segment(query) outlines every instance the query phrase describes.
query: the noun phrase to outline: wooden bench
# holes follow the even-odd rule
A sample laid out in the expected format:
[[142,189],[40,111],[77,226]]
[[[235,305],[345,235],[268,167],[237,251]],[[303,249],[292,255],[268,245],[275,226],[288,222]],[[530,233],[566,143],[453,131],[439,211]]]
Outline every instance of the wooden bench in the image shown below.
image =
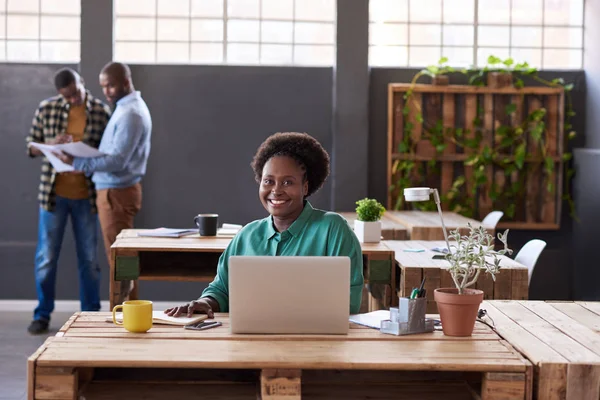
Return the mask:
[[235,335],[230,333],[228,314],[217,314],[216,319],[222,322],[224,326],[204,331],[190,331],[177,326],[155,325],[148,333],[134,334],[105,321],[110,313],[76,313],[61,329],[57,336],[49,339],[28,360],[28,399],[76,399],[81,395],[87,400],[115,398],[161,399],[165,398],[256,399],[258,394],[264,400],[327,399],[335,398],[352,399],[445,399],[522,400],[530,398],[532,365],[487,326],[478,323],[472,338],[449,338],[439,332],[398,337],[352,324],[348,335]]
[[534,364],[535,373],[534,398],[542,400],[598,400],[600,396],[600,302],[553,302],[531,301],[487,301],[482,304],[482,308],[486,309],[493,322],[498,333],[502,336]]

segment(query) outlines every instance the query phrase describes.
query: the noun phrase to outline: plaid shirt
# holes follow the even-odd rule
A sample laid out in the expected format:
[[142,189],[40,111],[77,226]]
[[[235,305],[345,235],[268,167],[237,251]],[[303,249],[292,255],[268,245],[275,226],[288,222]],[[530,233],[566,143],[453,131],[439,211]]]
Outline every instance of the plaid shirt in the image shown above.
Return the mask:
[[[25,138],[27,143],[32,141],[43,143],[67,131],[70,104],[60,95],[42,101],[35,113],[29,135]],[[85,131],[82,141],[90,146],[98,148],[105,128],[110,117],[110,108],[98,99],[92,96],[90,92],[86,92],[86,111],[87,119]],[[42,207],[48,211],[53,211],[55,204],[55,182],[56,172],[48,160],[44,157],[41,168],[41,179],[38,198]],[[93,213],[97,212],[96,207],[96,193],[94,185],[90,177],[86,177],[89,193],[89,200],[92,205]],[[30,157],[34,157],[28,145],[27,152]]]

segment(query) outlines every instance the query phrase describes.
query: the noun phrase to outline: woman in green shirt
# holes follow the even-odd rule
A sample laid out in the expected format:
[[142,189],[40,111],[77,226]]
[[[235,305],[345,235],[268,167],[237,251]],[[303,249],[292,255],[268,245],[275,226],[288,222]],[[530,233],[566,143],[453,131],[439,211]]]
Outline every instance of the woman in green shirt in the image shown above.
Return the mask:
[[229,305],[228,286],[228,261],[230,256],[238,255],[255,256],[348,256],[351,260],[350,313],[355,313],[359,311],[364,280],[361,248],[357,238],[344,218],[335,213],[314,209],[306,199],[320,189],[329,174],[330,159],[328,154],[318,141],[309,135],[302,133],[276,133],[261,144],[251,164],[259,187],[259,199],[271,216],[249,223],[234,237],[219,260],[216,277],[203,292],[200,298],[184,305],[167,309],[165,313],[171,316],[178,316],[182,314],[205,313],[212,319],[214,312],[228,312]]

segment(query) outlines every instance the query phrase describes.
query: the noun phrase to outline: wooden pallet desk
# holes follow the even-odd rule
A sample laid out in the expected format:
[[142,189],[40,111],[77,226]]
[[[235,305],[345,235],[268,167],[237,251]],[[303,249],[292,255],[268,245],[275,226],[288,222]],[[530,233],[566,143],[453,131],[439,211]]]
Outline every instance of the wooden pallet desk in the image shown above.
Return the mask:
[[[426,211],[386,211],[385,215],[389,218],[405,226],[408,231],[408,239],[413,240],[444,240],[443,232],[440,217],[438,212]],[[443,211],[444,223],[448,233],[453,230],[459,229],[462,235],[468,234],[468,223],[470,223],[475,227],[482,226],[481,222],[461,215],[454,212]],[[494,236],[494,228],[487,228],[488,233]]]
[[[137,280],[211,282],[215,276],[219,258],[231,240],[231,237],[200,237],[196,234],[177,238],[140,237],[136,234],[141,230],[122,230],[111,248],[110,273],[109,284],[111,309],[116,305],[122,303],[128,296],[132,299],[138,299],[137,288]],[[363,290],[363,311],[381,309],[397,304],[397,297],[391,294],[396,292],[395,282],[394,253],[382,243],[370,244],[362,244],[365,281],[370,283],[373,288],[382,287],[375,292],[383,294],[374,296]],[[120,282],[134,280],[137,290],[130,292],[124,291]]]
[[542,400],[598,400],[600,396],[600,302],[553,302],[531,301],[488,301],[481,304],[493,320],[498,333],[502,336],[534,364],[534,398]]
[[133,334],[104,320],[110,313],[76,313],[62,328],[56,337],[48,339],[28,360],[28,399],[75,399],[82,395],[87,400],[115,398],[142,399],[184,398],[237,399],[255,399],[272,400],[326,399],[339,398],[354,400],[369,398],[388,399],[500,400],[530,400],[532,365],[488,327],[478,323],[473,336],[468,338],[448,338],[438,331],[432,333],[398,337],[352,324],[348,335],[234,335],[229,333],[228,314],[217,314],[216,319],[223,322],[223,326],[205,331],[192,331],[173,326],[156,325],[146,334]]
[[[437,306],[433,298],[435,289],[442,287],[455,287],[450,275],[445,269],[451,265],[445,260],[432,259],[433,255],[440,254],[430,250],[436,247],[446,247],[445,241],[431,241],[411,240],[409,241],[388,241],[382,242],[395,253],[395,259],[400,271],[399,276],[399,296],[404,297],[409,296],[413,287],[419,287],[423,278],[426,278],[425,285],[428,301],[428,312],[437,314]],[[528,299],[528,272],[527,267],[507,257],[501,256],[501,271],[493,281],[489,274],[481,274],[476,284],[476,288],[484,291],[484,299],[506,299],[523,300]],[[424,252],[405,252],[404,249],[424,249]]]

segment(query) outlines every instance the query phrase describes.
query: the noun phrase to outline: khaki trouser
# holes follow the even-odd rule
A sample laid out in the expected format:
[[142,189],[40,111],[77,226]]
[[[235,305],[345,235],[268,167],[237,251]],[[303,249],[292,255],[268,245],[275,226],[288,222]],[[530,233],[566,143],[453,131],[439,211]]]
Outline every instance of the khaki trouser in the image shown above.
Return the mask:
[[[103,189],[97,191],[97,198],[96,202],[98,210],[98,215],[101,227],[105,249],[110,264],[111,261],[111,253],[110,248],[115,241],[118,234],[124,229],[132,229],[135,215],[141,210],[142,196],[142,188],[140,182],[130,187],[114,189]],[[121,281],[121,292],[125,298],[128,295],[131,288],[131,281]]]

